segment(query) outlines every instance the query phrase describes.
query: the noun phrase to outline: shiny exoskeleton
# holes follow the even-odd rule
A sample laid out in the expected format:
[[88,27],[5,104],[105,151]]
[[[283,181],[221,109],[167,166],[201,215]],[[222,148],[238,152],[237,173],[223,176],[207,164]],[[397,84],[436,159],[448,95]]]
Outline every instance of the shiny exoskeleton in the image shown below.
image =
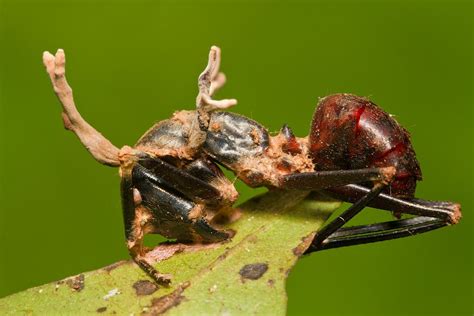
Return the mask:
[[394,196],[410,198],[414,196],[417,181],[421,180],[421,171],[407,131],[401,126],[388,114],[369,100],[357,96],[346,94],[337,94],[323,98],[320,102],[314,115],[309,139],[311,156],[315,164],[315,169],[322,170],[355,169],[390,166],[396,167],[396,173],[393,180],[385,190]]
[[[45,52],[44,62],[63,107],[64,126],[76,133],[84,145],[100,163],[120,167],[122,202],[127,243],[131,256],[157,283],[169,284],[169,277],[159,273],[146,261],[143,235],[155,233],[183,242],[217,242],[231,238],[233,234],[215,221],[219,214],[231,209],[238,196],[232,182],[226,178],[220,167],[228,168],[251,187],[263,186],[274,189],[307,191],[309,199],[311,191],[321,191],[334,198],[354,204],[318,232],[307,252],[409,236],[459,222],[460,205],[450,202],[427,201],[414,198],[416,182],[421,179],[421,171],[407,131],[392,117],[368,99],[349,94],[336,94],[321,99],[312,120],[309,137],[297,138],[286,124],[277,136],[271,136],[263,126],[247,117],[229,112],[219,111],[235,104],[235,100],[212,100],[212,95],[225,81],[224,75],[219,73],[220,51],[216,46],[210,52],[208,66],[199,78],[199,94],[197,100],[197,111],[177,111],[171,118],[157,123],[142,136],[133,148],[126,146],[119,150],[82,119],[74,104],[71,91],[64,77],[64,54],[61,49],[55,56]],[[399,214],[410,214],[418,216],[382,223],[345,228],[341,227],[367,205]]]

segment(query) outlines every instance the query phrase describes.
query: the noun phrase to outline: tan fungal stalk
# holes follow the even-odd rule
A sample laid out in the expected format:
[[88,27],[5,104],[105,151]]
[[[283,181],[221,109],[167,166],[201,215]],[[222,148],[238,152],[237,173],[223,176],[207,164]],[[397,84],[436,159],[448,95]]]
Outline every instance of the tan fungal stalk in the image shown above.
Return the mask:
[[65,75],[65,55],[63,49],[59,49],[54,56],[47,51],[43,53],[43,62],[49,75],[55,92],[62,105],[63,110],[62,115],[65,128],[74,132],[86,148],[99,163],[110,166],[119,166],[120,164],[118,157],[119,149],[115,146],[95,129],[82,118],[75,105],[72,90],[67,81]]
[[198,110],[211,111],[219,109],[226,109],[237,104],[237,99],[230,99],[216,100],[212,99],[213,94],[224,85],[226,81],[226,77],[223,73],[219,71],[221,59],[221,53],[220,48],[216,46],[212,46],[209,53],[209,57],[207,66],[203,72],[199,75],[198,81],[199,93],[197,97],[196,104]]

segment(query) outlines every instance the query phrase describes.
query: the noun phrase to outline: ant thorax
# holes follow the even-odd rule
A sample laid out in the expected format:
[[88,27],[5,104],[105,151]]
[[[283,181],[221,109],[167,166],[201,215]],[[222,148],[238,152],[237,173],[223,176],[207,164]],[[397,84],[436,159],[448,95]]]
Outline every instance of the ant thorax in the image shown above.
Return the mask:
[[305,172],[309,172],[314,171],[314,166],[310,157],[307,142],[307,138],[297,138],[293,136],[289,139],[283,130],[280,133],[269,138],[269,145],[261,155],[252,157],[242,157],[239,162],[232,166],[238,177],[251,187],[265,186],[270,187],[278,187],[283,175]]

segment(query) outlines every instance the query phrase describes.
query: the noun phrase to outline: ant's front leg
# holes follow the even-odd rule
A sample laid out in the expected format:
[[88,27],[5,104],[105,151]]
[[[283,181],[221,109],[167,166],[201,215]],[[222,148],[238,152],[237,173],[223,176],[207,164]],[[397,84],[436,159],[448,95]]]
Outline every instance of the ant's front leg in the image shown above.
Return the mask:
[[139,193],[133,186],[132,170],[136,162],[130,159],[131,155],[126,163],[120,168],[121,178],[121,194],[125,233],[129,253],[133,260],[158,284],[167,286],[171,281],[171,276],[159,273],[145,258],[146,251],[143,245],[143,240],[145,233],[145,227],[147,219],[144,215],[146,214],[145,210],[140,206],[141,201],[141,197]]
[[218,230],[208,223],[207,209],[217,209],[230,204],[238,197],[235,189],[219,190],[225,187],[224,175],[213,169],[209,162],[202,160],[194,161],[184,169],[180,169],[161,159],[152,157],[147,154],[125,146],[121,151],[121,175],[122,179],[121,188],[127,246],[134,261],[151,277],[158,283],[164,285],[169,284],[170,276],[159,273],[146,259],[147,250],[143,246],[144,235],[152,233],[158,233],[168,238],[175,239],[180,242],[196,242],[205,243],[222,241],[229,238],[230,234],[225,231]]

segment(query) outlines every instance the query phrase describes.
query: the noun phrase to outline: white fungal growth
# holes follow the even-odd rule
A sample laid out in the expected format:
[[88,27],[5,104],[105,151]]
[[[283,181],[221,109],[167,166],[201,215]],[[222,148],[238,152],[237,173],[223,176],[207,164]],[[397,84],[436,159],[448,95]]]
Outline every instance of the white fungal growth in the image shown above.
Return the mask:
[[108,300],[112,297],[117,295],[121,293],[118,289],[119,288],[115,288],[111,290],[102,298],[107,301]]

